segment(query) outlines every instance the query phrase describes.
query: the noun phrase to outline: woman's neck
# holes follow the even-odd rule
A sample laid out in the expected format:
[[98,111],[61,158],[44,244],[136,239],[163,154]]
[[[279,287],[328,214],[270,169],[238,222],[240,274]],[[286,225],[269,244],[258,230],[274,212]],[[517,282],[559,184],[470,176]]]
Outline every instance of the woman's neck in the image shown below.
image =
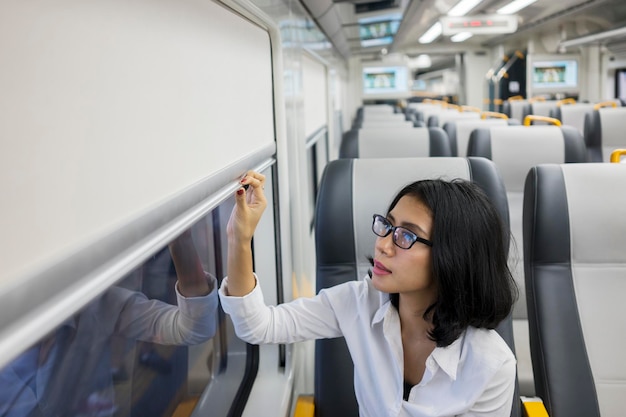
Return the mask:
[[428,309],[435,301],[430,297],[412,297],[405,294],[400,294],[398,307],[403,336],[408,336],[412,339],[428,339],[429,333],[433,327],[429,314],[425,319],[425,314]]

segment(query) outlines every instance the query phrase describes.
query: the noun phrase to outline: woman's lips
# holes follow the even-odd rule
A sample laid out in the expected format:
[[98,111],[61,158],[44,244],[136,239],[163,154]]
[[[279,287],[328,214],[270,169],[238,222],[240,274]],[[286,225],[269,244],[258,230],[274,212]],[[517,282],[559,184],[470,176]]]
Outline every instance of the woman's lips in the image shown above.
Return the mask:
[[372,272],[377,275],[386,275],[391,273],[391,271],[386,268],[383,264],[375,260],[374,259],[374,264]]

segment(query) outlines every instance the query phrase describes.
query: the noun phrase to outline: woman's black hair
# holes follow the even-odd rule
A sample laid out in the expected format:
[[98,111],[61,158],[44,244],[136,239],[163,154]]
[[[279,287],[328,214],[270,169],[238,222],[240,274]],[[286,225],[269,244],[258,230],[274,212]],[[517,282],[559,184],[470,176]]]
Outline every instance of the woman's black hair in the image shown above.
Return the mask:
[[[493,329],[509,314],[517,296],[518,290],[507,264],[509,231],[504,226],[497,210],[482,190],[474,183],[463,180],[421,180],[408,185],[399,192],[389,206],[388,214],[403,196],[413,196],[429,208],[433,219],[431,234],[432,274],[437,290],[437,299],[426,311],[424,318],[431,319],[434,326],[429,335],[440,347],[448,346],[457,339],[468,326]],[[397,309],[399,304],[399,294],[391,294],[391,302]]]

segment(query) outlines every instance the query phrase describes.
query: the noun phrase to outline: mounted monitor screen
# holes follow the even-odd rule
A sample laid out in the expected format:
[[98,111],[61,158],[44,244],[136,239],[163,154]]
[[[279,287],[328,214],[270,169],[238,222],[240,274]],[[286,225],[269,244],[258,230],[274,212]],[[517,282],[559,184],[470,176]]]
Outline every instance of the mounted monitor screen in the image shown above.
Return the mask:
[[401,14],[391,14],[389,15],[379,16],[371,18],[359,19],[359,35],[362,47],[369,47],[386,45],[391,44],[396,33],[399,27],[402,16]]
[[579,62],[577,57],[557,57],[553,59],[547,58],[535,57],[530,62],[530,73],[532,89],[532,94],[543,93],[577,93],[579,89]]
[[381,66],[379,67],[367,67],[363,68],[363,92],[364,98],[400,98],[409,96],[408,69],[406,66],[389,66],[387,67]]

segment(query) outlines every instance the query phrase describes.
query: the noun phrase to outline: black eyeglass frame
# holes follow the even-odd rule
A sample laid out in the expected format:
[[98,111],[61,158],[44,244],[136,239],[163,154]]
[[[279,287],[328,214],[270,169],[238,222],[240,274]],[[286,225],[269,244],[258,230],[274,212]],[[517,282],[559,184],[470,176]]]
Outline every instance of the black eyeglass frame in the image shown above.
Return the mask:
[[[385,237],[392,233],[392,240],[395,245],[400,248],[408,250],[417,242],[419,242],[430,247],[434,244],[429,240],[422,238],[418,236],[412,231],[406,228],[399,226],[393,226],[388,219],[384,216],[377,214],[373,214],[372,230],[374,234],[380,237]],[[412,240],[411,244],[407,247],[400,246],[397,242],[396,233],[399,229],[400,230],[408,234]],[[386,233],[382,234],[378,234],[375,229],[377,218],[386,226]]]

